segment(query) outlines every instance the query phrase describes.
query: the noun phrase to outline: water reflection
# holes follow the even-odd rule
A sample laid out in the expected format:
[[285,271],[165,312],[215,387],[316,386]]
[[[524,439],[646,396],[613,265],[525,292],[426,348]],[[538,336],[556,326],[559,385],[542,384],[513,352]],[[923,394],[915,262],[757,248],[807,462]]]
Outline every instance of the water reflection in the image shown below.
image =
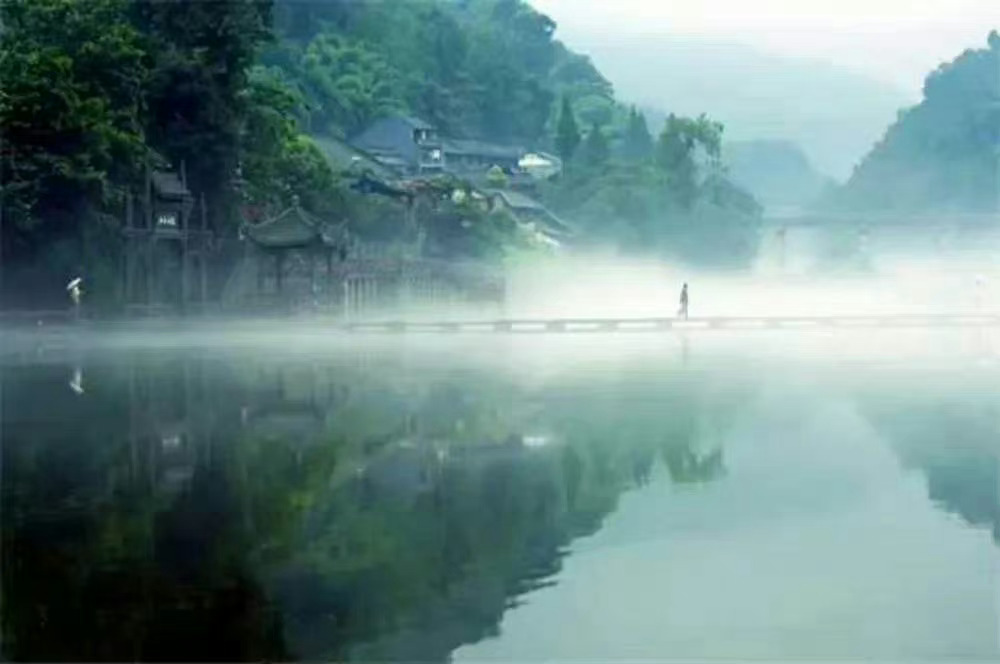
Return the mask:
[[992,386],[965,382],[958,385],[951,381],[941,379],[910,386],[907,390],[908,417],[902,419],[896,414],[900,405],[884,391],[866,393],[869,416],[894,440],[902,463],[921,472],[925,478],[929,497],[944,509],[958,515],[969,524],[990,530],[994,541],[1000,545],[1000,400]]
[[[596,529],[625,489],[648,481],[657,445],[679,478],[702,479],[703,465],[685,457],[683,432],[643,425],[611,446],[577,417],[580,401],[542,408],[504,380],[460,373],[419,380],[363,362],[326,365],[256,361],[229,362],[195,354],[136,353],[125,360],[96,360],[69,369],[74,378],[67,390],[67,368],[58,364],[10,367],[3,375],[4,647],[7,658],[41,660],[235,660],[285,658],[442,660],[457,646],[491,634],[504,610],[558,571],[565,544]],[[589,400],[604,403],[611,396],[597,391]],[[75,389],[83,373],[88,376],[88,390]],[[602,423],[607,432],[615,429],[613,416]],[[606,413],[621,403],[595,408]]]
[[[813,429],[802,429],[800,416],[816,403],[771,407],[764,376],[705,371],[678,357],[650,372],[634,367],[578,373],[554,370],[540,380],[458,363],[415,368],[403,354],[284,358],[256,354],[134,351],[124,356],[95,355],[9,365],[3,372],[3,650],[9,660],[238,661],[268,659],[445,661],[462,645],[513,643],[506,619],[529,614],[536,597],[595,582],[589,572],[571,569],[575,558],[599,548],[689,529],[746,532],[786,518],[790,509],[769,513],[767,505],[792,507],[818,521],[823,505],[800,500],[803,488],[843,478],[861,505],[873,495],[854,489],[897,482],[894,459],[840,444],[832,428],[844,423],[843,413],[833,413]],[[995,447],[957,457],[930,440],[928,423],[907,430],[912,404],[879,402],[871,393],[856,392],[869,420],[889,438],[907,441],[894,454],[927,477],[930,496],[974,523],[997,527]],[[619,591],[668,572],[675,559],[666,555],[636,566]],[[984,439],[991,430],[963,414],[936,420],[941,435],[958,430]],[[605,642],[609,658],[627,656],[614,647],[645,635],[627,631]],[[751,544],[737,537],[713,554],[727,561]],[[571,639],[575,626],[550,618],[537,624]],[[836,469],[868,468],[861,486]],[[533,657],[550,652],[526,648],[496,651]],[[828,447],[795,448],[796,436]],[[664,604],[697,602],[682,592]],[[601,606],[590,604],[595,619],[607,618]]]

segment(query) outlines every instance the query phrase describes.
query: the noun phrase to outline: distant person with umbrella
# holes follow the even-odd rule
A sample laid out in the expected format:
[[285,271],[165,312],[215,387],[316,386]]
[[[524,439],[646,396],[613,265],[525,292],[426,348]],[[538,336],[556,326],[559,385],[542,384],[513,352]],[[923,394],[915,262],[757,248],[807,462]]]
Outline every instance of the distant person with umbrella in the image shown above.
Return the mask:
[[66,287],[74,306],[74,318],[79,321],[80,313],[80,307],[83,293],[82,288],[82,277],[76,277],[68,283]]
[[680,307],[677,315],[683,317],[686,321],[688,318],[688,310],[689,302],[688,287],[687,283],[684,283],[680,296]]

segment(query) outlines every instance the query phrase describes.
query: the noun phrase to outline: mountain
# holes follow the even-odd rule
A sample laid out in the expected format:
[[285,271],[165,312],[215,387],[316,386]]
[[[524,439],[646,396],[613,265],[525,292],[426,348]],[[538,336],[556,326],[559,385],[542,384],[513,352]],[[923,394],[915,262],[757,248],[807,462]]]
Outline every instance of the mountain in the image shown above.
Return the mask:
[[[726,234],[747,249],[759,207],[718,173],[705,172],[699,153],[717,158],[722,131],[708,118],[677,118],[673,125],[651,133],[634,110],[619,101],[610,82],[589,59],[556,39],[557,23],[520,0],[428,0],[424,2],[385,2],[381,0],[221,0],[187,3],[134,0],[6,0],[0,3],[0,67],[4,178],[0,193],[4,224],[0,247],[5,272],[0,299],[33,304],[64,301],[67,275],[81,276],[90,284],[88,301],[113,309],[121,304],[117,248],[129,203],[146,189],[147,168],[182,173],[209,226],[221,236],[235,236],[245,218],[298,205],[323,220],[345,220],[351,233],[369,241],[413,243],[398,200],[387,201],[358,190],[327,156],[343,141],[387,117],[406,115],[424,127],[408,136],[435,154],[432,129],[451,139],[473,139],[530,150],[559,151],[569,176],[539,192],[543,202],[569,221],[591,219],[593,236],[619,226],[623,232],[600,239],[685,253],[684,247],[723,247]],[[425,233],[419,247],[451,257],[499,261],[507,252],[534,248],[511,216],[429,193],[418,221]],[[622,183],[634,188],[626,197]]]
[[554,38],[556,23],[518,0],[476,0],[387,3],[375,0],[330,0],[324,3],[305,3],[298,0],[275,0],[275,30],[279,39],[263,54],[260,63],[276,74],[304,100],[304,124],[311,134],[354,136],[378,119],[401,113],[417,117],[450,136],[484,139],[535,148],[547,140],[556,103],[563,94],[572,99],[585,123],[608,123],[616,110],[612,87],[585,56],[578,55]]
[[728,142],[724,149],[723,156],[730,178],[755,196],[765,208],[772,211],[782,208],[802,209],[811,206],[827,189],[835,184],[831,179],[819,173],[799,146],[789,141],[770,140]]
[[[557,152],[565,167],[560,177],[537,185],[531,193],[577,230],[574,243],[633,252],[657,252],[685,260],[729,265],[750,258],[761,208],[751,195],[732,185],[716,167],[721,148],[722,128],[713,118],[662,117],[651,129],[634,109],[620,102],[610,81],[586,55],[559,41],[556,22],[523,0],[429,0],[417,3],[387,3],[376,0],[332,0],[324,4],[276,0],[277,43],[260,58],[266,73],[290,88],[301,103],[302,121],[314,137],[352,137],[386,116],[408,115],[408,125],[434,128],[444,136]],[[438,246],[467,229],[489,229],[489,223],[461,223],[450,211],[430,227],[428,245]]]
[[908,211],[929,211],[936,210],[985,212],[996,210],[1000,188],[997,174],[1000,140],[1000,35],[995,31],[990,34],[987,47],[967,50],[953,61],[942,65],[926,78],[922,102],[899,114],[896,121],[864,159],[846,185],[835,197],[835,204],[848,208]]
[[799,145],[820,172],[844,181],[859,160],[893,120],[898,109],[914,102],[904,92],[826,63],[775,56],[738,44],[703,41],[683,37],[639,36],[581,32],[574,35],[574,48],[590,55],[595,64],[612,83],[621,98],[651,108],[691,116],[704,112],[726,125],[726,138],[733,141],[760,140],[791,141]]

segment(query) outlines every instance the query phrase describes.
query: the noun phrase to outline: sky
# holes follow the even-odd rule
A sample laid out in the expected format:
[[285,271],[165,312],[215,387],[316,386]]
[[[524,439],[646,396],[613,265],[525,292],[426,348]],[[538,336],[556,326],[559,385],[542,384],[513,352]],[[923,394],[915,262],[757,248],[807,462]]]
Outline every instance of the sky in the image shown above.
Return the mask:
[[594,35],[622,34],[673,35],[739,43],[775,55],[827,62],[892,85],[918,100],[924,77],[941,63],[952,59],[968,47],[984,47],[990,28],[1000,29],[1000,0],[529,0],[531,4],[559,22],[559,38],[578,51]]

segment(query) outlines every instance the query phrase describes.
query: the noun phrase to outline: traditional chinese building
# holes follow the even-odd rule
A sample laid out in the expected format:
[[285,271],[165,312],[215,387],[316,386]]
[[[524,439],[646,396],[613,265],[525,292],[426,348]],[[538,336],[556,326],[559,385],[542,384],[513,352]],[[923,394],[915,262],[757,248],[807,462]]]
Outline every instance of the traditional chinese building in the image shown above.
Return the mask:
[[378,120],[351,141],[353,147],[374,158],[380,165],[393,171],[399,176],[422,176],[447,173],[464,177],[485,174],[491,167],[499,167],[506,173],[512,175],[520,172],[520,162],[527,152],[520,147],[497,144],[481,140],[461,139],[441,136],[435,127],[420,119],[406,116],[394,116]]
[[[328,295],[323,300],[328,301],[336,286],[334,264],[345,261],[349,250],[350,237],[343,225],[328,224],[302,208],[296,198],[289,208],[259,223],[245,223],[241,229],[241,237],[245,242],[244,269],[252,270],[256,286],[255,301],[269,300],[295,304],[297,300],[318,303],[321,293]],[[290,291],[286,286],[289,276],[293,277]]]
[[126,204],[124,229],[123,298],[127,309],[144,311],[167,310],[187,310],[193,306],[203,307],[207,301],[207,270],[213,235],[208,227],[204,198],[201,199],[197,215],[193,214],[196,199],[187,186],[184,164],[178,172],[148,167],[144,194],[138,202],[130,195]]

